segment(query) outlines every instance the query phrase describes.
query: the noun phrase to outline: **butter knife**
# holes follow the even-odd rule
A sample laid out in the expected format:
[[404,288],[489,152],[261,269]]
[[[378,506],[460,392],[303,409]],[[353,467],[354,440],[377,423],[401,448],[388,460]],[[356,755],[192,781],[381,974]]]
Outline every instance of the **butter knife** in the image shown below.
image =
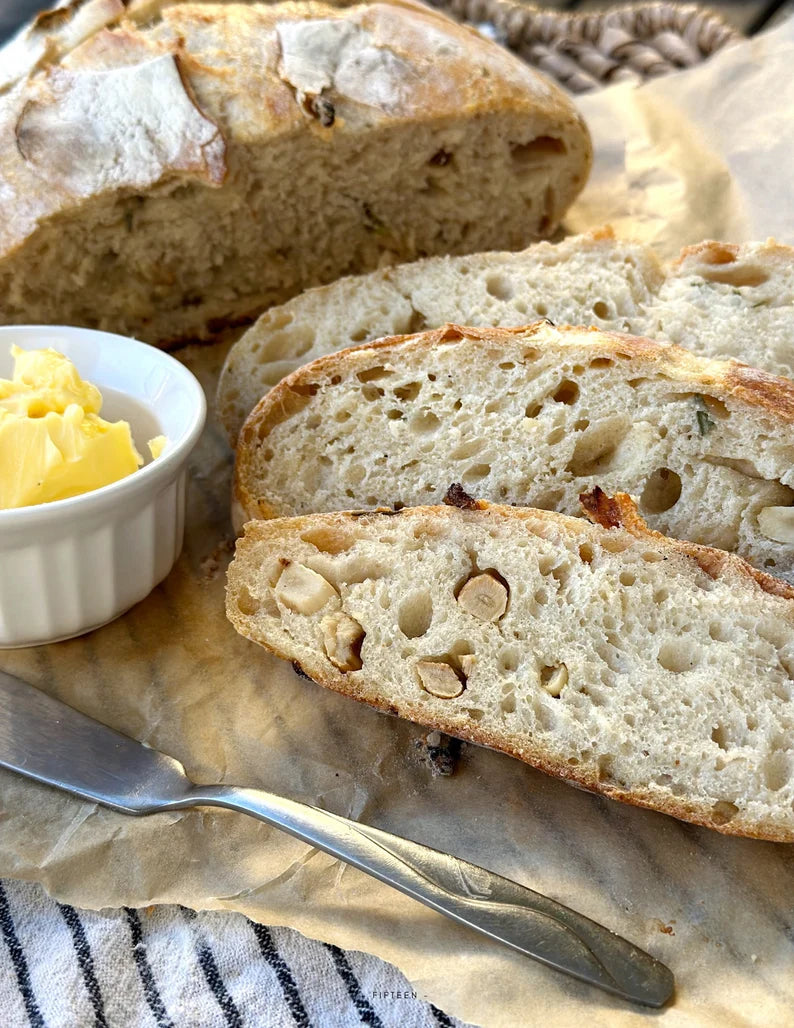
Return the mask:
[[11,675],[0,671],[0,766],[128,815],[143,815],[198,806],[217,806],[244,813],[285,831],[380,880],[450,918],[555,969],[630,1001],[659,1008],[671,997],[674,983],[670,969],[626,940],[558,902],[464,860],[327,811],[256,789],[193,783],[175,759],[119,733]]

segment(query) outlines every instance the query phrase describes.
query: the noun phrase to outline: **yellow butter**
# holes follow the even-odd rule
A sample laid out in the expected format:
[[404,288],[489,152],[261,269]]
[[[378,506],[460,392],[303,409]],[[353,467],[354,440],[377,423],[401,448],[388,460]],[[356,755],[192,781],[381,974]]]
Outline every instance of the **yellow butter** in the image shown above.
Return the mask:
[[162,455],[162,453],[168,441],[166,436],[162,435],[159,435],[149,440],[147,444],[153,461]]
[[12,380],[0,380],[0,509],[16,508],[64,499],[96,489],[125,477],[138,469],[143,461],[133,442],[129,424],[123,421],[111,423],[99,417],[103,398],[95,386],[82,380],[75,366],[64,356],[52,349],[27,351],[12,347],[15,366]]

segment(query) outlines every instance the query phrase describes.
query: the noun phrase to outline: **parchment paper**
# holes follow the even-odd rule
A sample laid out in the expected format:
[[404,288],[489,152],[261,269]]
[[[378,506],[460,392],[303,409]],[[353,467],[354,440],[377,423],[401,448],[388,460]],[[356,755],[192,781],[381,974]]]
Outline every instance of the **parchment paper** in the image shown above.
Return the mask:
[[[432,778],[413,745],[423,731],[321,689],[236,635],[223,615],[224,570],[229,557],[228,499],[230,455],[213,423],[194,455],[185,552],[162,587],[120,620],[84,638],[48,647],[0,653],[0,665],[112,725],[181,759],[194,779],[267,787],[456,853],[556,897],[625,935],[669,964],[677,976],[677,999],[662,1013],[644,1012],[544,968],[445,920],[366,876],[243,816],[208,810],[136,820],[75,801],[6,773],[0,774],[0,874],[39,880],[56,898],[89,907],[175,902],[199,908],[233,908],[265,923],[289,925],[317,938],[376,953],[401,967],[423,996],[464,1019],[490,1026],[634,1025],[655,1017],[667,1028],[703,1024],[782,1025],[794,1022],[794,869],[792,848],[726,837],[573,790],[497,753],[467,745],[454,778]],[[635,89],[622,86],[579,100],[595,136],[597,159],[592,182],[567,222],[572,231],[612,222],[618,231],[654,241],[666,255],[705,236],[738,240],[772,235],[794,244],[790,183],[794,146],[794,26],[791,21],[771,34],[724,53],[703,67]],[[224,347],[183,350],[181,355],[212,394]]]

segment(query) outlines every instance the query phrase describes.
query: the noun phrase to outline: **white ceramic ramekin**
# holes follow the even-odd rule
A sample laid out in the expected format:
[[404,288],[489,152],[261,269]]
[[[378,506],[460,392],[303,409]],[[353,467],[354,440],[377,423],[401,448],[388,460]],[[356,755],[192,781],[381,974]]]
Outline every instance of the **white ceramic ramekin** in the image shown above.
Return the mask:
[[[202,431],[206,415],[204,392],[195,377],[173,357],[148,345],[121,336],[79,328],[51,326],[0,327],[0,377],[10,377],[13,365],[9,347],[15,344],[26,350],[52,347],[73,360],[81,376],[98,387],[104,399],[101,415],[108,420],[128,420],[138,450],[146,459],[146,464],[128,477],[90,493],[46,504],[0,511],[0,647],[28,646],[69,638],[105,624],[145,597],[169,572],[180,552],[183,538],[187,460]],[[159,434],[168,438],[162,455],[152,462],[146,442]]]

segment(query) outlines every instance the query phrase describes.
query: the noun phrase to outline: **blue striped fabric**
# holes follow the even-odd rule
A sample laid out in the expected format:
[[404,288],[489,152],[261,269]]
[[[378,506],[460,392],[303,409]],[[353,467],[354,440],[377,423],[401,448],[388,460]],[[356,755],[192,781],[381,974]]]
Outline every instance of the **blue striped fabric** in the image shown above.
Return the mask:
[[361,1025],[371,1028],[466,1028],[464,1024],[418,996],[406,978],[395,968],[373,956],[310,940],[291,929],[258,926],[239,914],[211,911],[197,913],[180,907],[152,907],[145,910],[87,911],[51,900],[38,885],[8,880],[0,883],[0,1022],[4,1028],[133,1028],[344,1028]]

